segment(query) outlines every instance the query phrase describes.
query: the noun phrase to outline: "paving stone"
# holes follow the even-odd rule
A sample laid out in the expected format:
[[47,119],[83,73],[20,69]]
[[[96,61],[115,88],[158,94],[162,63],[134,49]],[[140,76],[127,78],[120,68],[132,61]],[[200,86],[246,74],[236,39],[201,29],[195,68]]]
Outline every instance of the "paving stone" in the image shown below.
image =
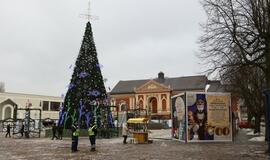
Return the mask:
[[[70,149],[71,145],[71,138],[65,138],[62,140],[52,140],[48,138],[38,138],[28,139],[8,138],[0,137],[0,160],[79,160],[140,160],[181,160],[179,159],[188,160],[263,160],[268,159],[266,152],[267,147],[265,142],[249,142],[245,132],[240,130],[236,138],[235,142],[225,143],[193,143],[185,144],[170,140],[160,139],[153,139],[153,144],[128,144],[124,145],[122,144],[123,138],[105,139],[97,139],[97,152],[90,152],[89,138],[85,137],[80,137],[78,146],[79,152],[71,153]],[[165,137],[162,133],[154,135],[159,135]],[[163,131],[159,131],[162,132],[167,133]]]

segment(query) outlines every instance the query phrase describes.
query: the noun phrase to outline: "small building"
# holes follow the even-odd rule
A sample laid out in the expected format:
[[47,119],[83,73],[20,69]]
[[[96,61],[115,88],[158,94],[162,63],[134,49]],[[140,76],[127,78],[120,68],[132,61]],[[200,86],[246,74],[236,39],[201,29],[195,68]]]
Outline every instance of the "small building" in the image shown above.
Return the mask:
[[[49,96],[40,95],[28,94],[18,93],[0,92],[0,121],[3,120],[10,118],[14,118],[16,116],[17,119],[21,119],[25,118],[25,110],[20,110],[20,109],[24,109],[28,106],[32,109],[40,109],[41,111],[41,118],[42,120],[47,119],[51,119],[55,121],[59,119],[59,112],[60,106],[63,102],[63,100],[61,97]],[[39,118],[39,111],[37,110],[33,110],[32,112],[31,110],[30,118],[36,120],[40,119]],[[19,109],[16,113],[16,108]]]
[[170,98],[174,95],[187,91],[191,91],[204,92],[208,81],[207,77],[203,75],[190,76],[180,77],[173,77],[169,78],[165,77],[163,72],[159,72],[157,78],[153,79],[134,80],[120,81],[115,86],[110,93],[111,101],[113,105],[119,106],[119,112],[129,111],[140,108],[145,110],[151,115],[151,119],[162,120],[167,120],[171,119],[170,104]]

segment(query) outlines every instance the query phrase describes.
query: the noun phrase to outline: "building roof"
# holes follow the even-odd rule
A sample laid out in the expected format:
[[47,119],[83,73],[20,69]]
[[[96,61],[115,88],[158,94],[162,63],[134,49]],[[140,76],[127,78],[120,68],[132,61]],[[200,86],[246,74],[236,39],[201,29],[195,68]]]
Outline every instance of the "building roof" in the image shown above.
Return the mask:
[[196,90],[204,90],[208,80],[206,76],[202,75],[199,75],[195,76],[189,76],[183,77],[167,78],[165,77],[164,79],[160,78],[152,79],[136,80],[120,81],[115,86],[110,93],[111,95],[116,94],[134,93],[134,89],[139,87],[151,80],[153,80],[159,83],[169,87],[173,91],[177,91]]
[[63,99],[59,96],[60,97],[54,96],[40,95],[32,94],[20,93],[4,92],[0,92],[0,97],[22,97],[26,98],[24,97],[31,98],[40,98],[45,99],[43,98],[50,99],[62,100]]
[[8,98],[8,99],[5,100],[0,103],[0,105],[3,104],[8,104],[17,105],[15,102]]

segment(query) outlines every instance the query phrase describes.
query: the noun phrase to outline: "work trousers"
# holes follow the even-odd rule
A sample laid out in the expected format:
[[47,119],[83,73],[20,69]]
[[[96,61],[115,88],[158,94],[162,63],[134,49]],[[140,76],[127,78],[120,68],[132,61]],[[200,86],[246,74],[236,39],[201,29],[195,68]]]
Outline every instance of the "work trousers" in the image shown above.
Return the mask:
[[126,139],[127,141],[127,135],[122,136],[124,137],[123,144],[127,144]]
[[72,142],[71,149],[73,152],[79,150],[77,149],[78,143],[78,136],[72,136]]
[[91,151],[94,151],[95,149],[95,143],[96,139],[95,135],[91,135],[93,136],[89,136],[89,138],[91,146]]

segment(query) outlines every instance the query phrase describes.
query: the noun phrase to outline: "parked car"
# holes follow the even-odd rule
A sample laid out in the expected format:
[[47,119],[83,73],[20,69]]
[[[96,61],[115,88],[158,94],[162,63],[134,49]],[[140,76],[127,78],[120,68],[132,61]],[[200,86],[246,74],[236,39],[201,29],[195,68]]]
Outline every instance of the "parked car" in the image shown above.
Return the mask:
[[239,127],[240,129],[244,128],[248,128],[248,122],[243,120],[239,123]]
[[255,126],[255,121],[253,118],[248,126],[248,121],[246,120],[242,120],[239,124],[239,128],[242,128],[240,129],[245,128],[254,128]]

